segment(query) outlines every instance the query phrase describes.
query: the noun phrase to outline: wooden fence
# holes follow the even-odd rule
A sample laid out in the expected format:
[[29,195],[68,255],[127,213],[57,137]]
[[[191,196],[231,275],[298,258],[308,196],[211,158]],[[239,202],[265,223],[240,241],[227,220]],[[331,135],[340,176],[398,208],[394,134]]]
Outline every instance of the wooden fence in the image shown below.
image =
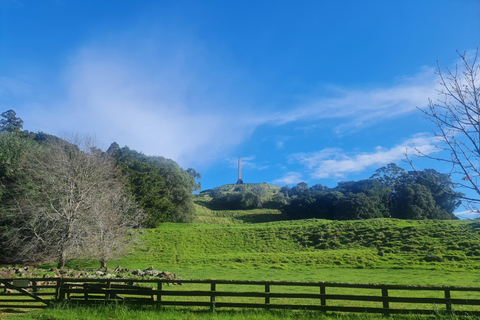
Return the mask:
[[219,308],[303,309],[308,310],[392,314],[430,314],[434,312],[454,313],[458,315],[480,315],[480,287],[436,286],[365,284],[322,282],[245,281],[227,280],[173,280],[75,279],[59,278],[37,279],[0,279],[0,308],[35,308],[46,307],[52,302],[60,300],[69,300],[78,303],[94,303],[110,301],[167,306],[205,307],[213,311]]

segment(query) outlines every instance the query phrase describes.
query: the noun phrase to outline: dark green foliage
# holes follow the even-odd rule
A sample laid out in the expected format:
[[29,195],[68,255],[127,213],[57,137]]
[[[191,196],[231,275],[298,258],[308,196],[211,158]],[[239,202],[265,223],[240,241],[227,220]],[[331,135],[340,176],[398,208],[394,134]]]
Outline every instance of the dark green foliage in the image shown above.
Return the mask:
[[401,177],[405,174],[405,170],[403,168],[399,167],[394,163],[391,163],[386,166],[380,168],[375,171],[375,174],[370,177],[370,179],[377,179],[384,185],[389,187],[393,189],[399,182]]
[[293,187],[292,186],[291,193],[293,195],[297,195],[301,194],[309,189],[308,186],[308,184],[304,182],[301,182],[299,183]]
[[394,204],[391,216],[395,218],[419,220],[433,218],[435,209],[435,203],[431,193],[426,186],[414,183],[412,184],[398,186],[394,195]]
[[[9,230],[21,228],[24,212],[17,210],[18,199],[22,199],[35,193],[35,183],[30,175],[23,170],[22,166],[26,153],[35,154],[38,149],[38,145],[32,141],[20,137],[16,134],[5,131],[0,133],[0,243],[7,243]],[[0,261],[6,261],[5,257],[12,256],[11,252],[14,248],[2,245],[0,248]]]
[[280,192],[281,193],[282,193],[287,197],[291,195],[291,188],[288,186],[283,186],[285,187],[281,187]]
[[16,117],[16,112],[11,109],[7,111],[2,113],[1,115],[4,119],[0,119],[0,131],[3,131],[13,133],[20,133],[23,127],[23,121],[20,117]]
[[310,218],[331,219],[335,219],[335,208],[340,200],[343,196],[342,192],[334,191],[307,191],[299,196],[291,200],[290,204],[282,208],[282,212],[292,219],[305,219]]
[[363,219],[380,218],[383,216],[379,206],[375,203],[375,199],[372,197],[368,197],[365,193],[359,192],[361,193],[348,193],[338,201],[335,210],[335,217],[340,220],[356,220]]
[[106,152],[112,155],[120,166],[122,171],[128,176],[128,184],[135,197],[136,202],[144,209],[147,217],[147,225],[152,227],[158,226],[161,222],[191,222],[194,217],[194,211],[192,191],[198,189],[200,185],[195,182],[201,175],[192,169],[186,171],[179,167],[175,161],[158,156],[148,156],[133,150],[131,150],[127,147],[120,148],[117,143],[113,143]]
[[375,174],[369,179],[354,181],[339,182],[337,187],[331,189],[318,185],[308,189],[306,184],[302,182],[290,190],[285,187],[281,189],[291,197],[289,204],[283,206],[282,212],[293,219],[318,218],[325,219],[346,220],[367,219],[383,217],[391,217],[405,219],[456,219],[453,212],[461,203],[462,194],[454,191],[449,175],[439,173],[431,168],[419,172],[415,171],[406,172],[401,168],[392,163],[377,170]]

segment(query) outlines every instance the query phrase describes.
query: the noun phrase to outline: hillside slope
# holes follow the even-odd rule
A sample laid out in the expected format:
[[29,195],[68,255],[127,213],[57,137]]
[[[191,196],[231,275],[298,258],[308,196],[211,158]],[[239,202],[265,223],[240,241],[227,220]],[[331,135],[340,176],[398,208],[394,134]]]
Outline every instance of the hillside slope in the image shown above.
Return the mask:
[[[122,263],[143,266],[148,264],[189,267],[213,266],[226,268],[263,267],[282,269],[305,267],[393,268],[464,270],[480,270],[480,242],[471,235],[479,235],[478,223],[466,221],[434,221],[430,220],[418,221],[387,219],[378,219],[350,221],[313,220],[286,221],[252,224],[209,225],[205,224],[163,224],[160,228],[141,231],[144,247],[136,249],[136,253],[124,259]],[[469,233],[462,230],[460,226],[467,229]]]

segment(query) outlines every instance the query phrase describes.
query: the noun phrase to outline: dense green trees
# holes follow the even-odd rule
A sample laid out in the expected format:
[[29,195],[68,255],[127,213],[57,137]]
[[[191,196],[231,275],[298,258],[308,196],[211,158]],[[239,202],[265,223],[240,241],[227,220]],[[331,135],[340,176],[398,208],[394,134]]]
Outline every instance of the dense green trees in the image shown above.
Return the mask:
[[213,209],[227,209],[231,210],[261,208],[279,208],[288,219],[303,219],[312,218],[342,220],[349,220],[379,218],[420,219],[455,219],[454,211],[461,203],[460,199],[462,194],[454,191],[454,186],[448,175],[440,173],[432,169],[426,169],[422,171],[406,171],[393,163],[379,169],[369,179],[339,182],[337,186],[332,188],[317,184],[309,188],[307,183],[301,182],[291,188],[287,186],[269,190],[270,184],[254,184],[236,185],[229,188],[217,188],[201,192],[209,194],[212,199],[210,204]]
[[193,203],[193,198],[192,191],[198,189],[199,185],[196,181],[201,175],[191,168],[186,171],[179,167],[175,161],[158,156],[147,156],[136,151],[132,150],[127,147],[120,148],[117,143],[112,143],[106,152],[112,156],[120,167],[122,171],[128,178],[128,185],[133,194],[136,201],[145,212],[147,217],[146,224],[150,227],[155,227],[164,222],[190,222],[193,220],[195,211]]
[[[293,219],[315,218],[344,220],[388,217],[404,219],[455,219],[453,212],[460,204],[461,193],[454,191],[449,175],[439,173],[431,168],[421,171],[406,171],[392,163],[377,170],[375,174],[369,179],[354,181],[340,182],[337,187],[330,189],[316,185],[306,190],[304,181],[293,188],[282,188],[282,192],[288,196],[289,203],[282,208],[283,213]],[[291,190],[304,190],[294,192]]]

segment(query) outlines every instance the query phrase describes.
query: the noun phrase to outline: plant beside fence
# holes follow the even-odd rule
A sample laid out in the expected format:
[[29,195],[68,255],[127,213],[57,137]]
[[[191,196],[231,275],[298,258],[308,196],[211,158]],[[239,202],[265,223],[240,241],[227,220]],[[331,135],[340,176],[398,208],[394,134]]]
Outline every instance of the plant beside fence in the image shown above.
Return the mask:
[[65,300],[85,304],[114,301],[127,303],[166,306],[204,307],[214,311],[219,308],[297,309],[342,312],[378,313],[387,315],[392,314],[429,314],[436,312],[475,315],[480,315],[480,287],[438,286],[428,286],[315,282],[249,281],[225,280],[162,280],[112,279],[77,279],[63,278],[35,279],[0,279],[0,308],[34,308],[45,307],[56,301]]

